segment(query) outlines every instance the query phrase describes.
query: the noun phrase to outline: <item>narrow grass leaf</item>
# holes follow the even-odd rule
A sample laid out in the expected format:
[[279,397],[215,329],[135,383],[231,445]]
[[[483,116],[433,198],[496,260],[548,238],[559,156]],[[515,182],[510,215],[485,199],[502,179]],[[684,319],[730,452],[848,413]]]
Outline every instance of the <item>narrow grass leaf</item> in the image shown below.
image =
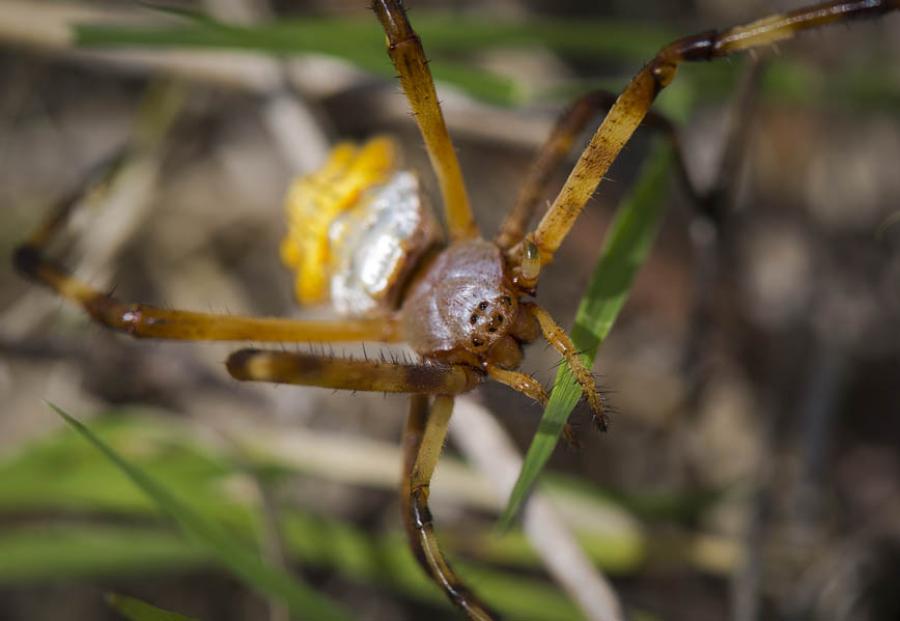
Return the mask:
[[[625,58],[638,61],[645,60],[663,44],[677,36],[675,31],[648,24],[607,20],[578,20],[562,19],[525,22],[501,21],[422,11],[413,15],[413,24],[430,53],[469,53],[492,49],[532,48],[541,45],[560,52],[586,58]],[[76,42],[81,45],[98,46],[123,45],[153,45],[249,49],[273,53],[293,53],[307,51],[313,46],[323,51],[363,47],[369,49],[376,47],[384,53],[383,32],[371,17],[359,18],[309,16],[301,19],[284,19],[251,26],[233,26],[210,18],[196,19],[182,25],[119,26],[104,24],[81,24],[75,26]]]
[[197,621],[194,618],[168,611],[163,610],[135,598],[116,594],[107,594],[106,599],[109,606],[118,612],[124,617],[130,621]]
[[[512,78],[474,67],[462,57],[495,49],[534,49],[540,46],[572,58],[618,60],[637,64],[648,60],[663,45],[683,33],[653,24],[605,20],[546,19],[522,22],[487,20],[456,14],[422,11],[413,16],[414,25],[427,48],[436,79],[453,85],[480,100],[501,105],[514,105],[522,102],[523,85]],[[229,25],[189,9],[150,6],[154,12],[183,18],[183,23],[161,23],[146,25],[77,24],[73,29],[77,45],[99,47],[129,46],[172,48],[239,49],[274,54],[319,53],[342,58],[364,70],[389,78],[395,72],[386,59],[382,32],[371,17],[306,16],[300,19],[282,19],[248,27]],[[763,97],[817,106],[845,106],[854,110],[862,108],[894,113],[900,96],[900,83],[895,79],[887,79],[878,66],[864,70],[835,68],[827,80],[807,64],[778,58],[761,89]],[[736,69],[727,62],[689,67],[676,83],[706,99],[720,99],[732,92]],[[588,77],[588,88],[597,88],[597,76]],[[614,81],[617,90],[625,76],[621,76]]]
[[84,579],[99,576],[135,577],[170,573],[175,568],[182,572],[214,564],[210,554],[198,546],[188,544],[178,533],[157,528],[74,523],[63,518],[59,522],[43,521],[37,524],[4,528],[0,533],[0,585],[35,584],[40,582]]
[[342,621],[350,618],[338,606],[320,594],[300,583],[287,574],[264,564],[257,553],[235,540],[234,536],[216,524],[209,521],[172,495],[169,491],[124,459],[81,423],[53,404],[49,404],[68,424],[98,449],[138,487],[155,501],[159,509],[176,521],[182,529],[190,538],[213,554],[220,562],[244,582],[264,595],[285,603],[294,615],[326,621]]
[[[646,165],[632,194],[623,204],[612,225],[599,261],[592,275],[588,289],[579,306],[571,337],[577,349],[582,352],[586,363],[591,366],[600,344],[607,335],[627,298],[636,274],[646,259],[660,222],[672,156],[669,145],[659,145]],[[528,450],[519,475],[499,523],[500,529],[508,529],[517,515],[541,472],[556,446],[567,418],[580,399],[582,392],[568,366],[563,363],[557,373],[553,390],[537,431]]]
[[[171,48],[232,49],[255,51],[279,55],[302,53],[326,54],[346,60],[361,69],[385,77],[392,77],[396,73],[385,52],[382,32],[374,21],[322,19],[311,18],[303,21],[282,21],[251,27],[233,26],[208,19],[185,25],[138,27],[130,26],[76,25],[74,31],[77,45],[93,47],[127,46]],[[452,85],[483,101],[500,105],[512,105],[521,102],[521,89],[516,80],[466,64],[444,59],[434,61],[431,67],[436,80]]]
[[[216,566],[216,559],[210,547],[188,541],[167,522],[158,521],[159,508],[97,449],[67,429],[20,446],[15,454],[0,459],[0,520],[9,525],[0,532],[0,587],[53,581],[103,579],[110,576],[151,578]],[[194,512],[228,530],[234,539],[251,544],[259,530],[258,511],[248,495],[226,493],[245,477],[245,470],[214,452],[196,429],[168,417],[151,416],[138,410],[91,418],[91,432],[153,480],[164,481],[171,496],[188,499]],[[301,506],[285,505],[279,512],[287,553],[302,566],[437,608],[450,606],[410,555],[404,534],[398,531],[375,535],[341,519],[309,513]],[[448,529],[442,535],[448,551],[467,550],[468,563],[460,561],[457,568],[468,581],[479,585],[489,603],[505,617],[522,621],[572,621],[581,618],[575,606],[559,589],[528,575],[542,566],[520,531],[498,538],[482,530]],[[653,544],[603,492],[578,480],[549,475],[544,482],[548,494],[569,512],[592,519],[576,530],[578,541],[594,564],[615,575],[631,575],[643,565]],[[248,461],[255,468],[328,477],[323,471],[297,469],[261,448]],[[85,515],[93,516],[89,522],[76,517]],[[53,516],[31,521],[32,516]]]

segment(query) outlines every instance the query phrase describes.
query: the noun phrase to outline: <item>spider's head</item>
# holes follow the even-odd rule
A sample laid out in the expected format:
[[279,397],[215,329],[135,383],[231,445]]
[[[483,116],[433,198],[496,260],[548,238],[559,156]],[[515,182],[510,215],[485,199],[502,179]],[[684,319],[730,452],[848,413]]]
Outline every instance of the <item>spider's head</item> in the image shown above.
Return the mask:
[[482,297],[470,308],[461,330],[466,336],[466,349],[476,355],[479,359],[496,364],[504,368],[512,369],[518,367],[522,357],[521,346],[514,335],[521,316],[519,302],[509,291],[500,291],[496,295]]
[[530,315],[524,312],[519,299],[523,291],[512,283],[512,274],[498,247],[483,240],[468,240],[453,245],[440,254],[409,292],[402,311],[406,339],[419,354],[451,361],[475,364],[493,363],[504,368],[516,368],[522,357],[520,344],[534,340],[540,332]]
[[519,312],[509,321],[509,327],[503,335],[493,341],[483,357],[486,363],[493,364],[501,368],[511,370],[518,368],[521,363],[523,355],[522,346],[535,340],[540,336],[540,328],[534,318],[520,308]]
[[530,293],[535,281],[523,287],[516,284],[514,278],[521,270],[510,271],[512,266],[500,259],[500,253],[492,246],[478,244],[480,248],[486,248],[485,255],[467,275],[463,282],[455,282],[455,296],[447,298],[451,311],[445,315],[445,321],[456,324],[454,331],[458,334],[461,348],[473,355],[483,364],[491,364],[510,370],[518,367],[522,359],[522,345],[536,339],[540,334],[540,329],[533,317],[525,311],[520,299],[522,295]]

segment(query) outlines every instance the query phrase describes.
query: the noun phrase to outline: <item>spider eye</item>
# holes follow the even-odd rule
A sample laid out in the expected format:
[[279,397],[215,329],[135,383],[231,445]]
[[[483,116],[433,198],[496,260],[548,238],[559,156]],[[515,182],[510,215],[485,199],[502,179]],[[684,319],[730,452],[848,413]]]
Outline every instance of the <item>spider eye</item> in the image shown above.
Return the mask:
[[487,309],[488,307],[488,303],[485,301],[481,301],[478,306],[479,310],[483,311]]
[[483,345],[483,341],[477,337],[472,339],[472,344],[476,347],[480,347]]
[[478,319],[477,315],[473,314],[470,318],[470,324],[474,325],[475,324],[477,323]]

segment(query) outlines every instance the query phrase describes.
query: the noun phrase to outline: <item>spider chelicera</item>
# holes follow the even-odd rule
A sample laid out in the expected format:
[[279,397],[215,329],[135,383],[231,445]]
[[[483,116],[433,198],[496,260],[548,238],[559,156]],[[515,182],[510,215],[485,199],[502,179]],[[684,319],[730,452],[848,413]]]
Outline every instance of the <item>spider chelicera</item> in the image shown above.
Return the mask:
[[[163,309],[141,304],[127,304],[73,277],[44,252],[81,197],[105,179],[95,177],[62,201],[50,219],[15,252],[14,263],[20,272],[79,305],[98,322],[136,337],[191,340],[292,342],[405,342],[423,358],[420,363],[403,363],[254,349],[243,349],[229,356],[226,368],[236,379],[411,394],[411,407],[404,434],[403,515],[411,546],[419,562],[450,599],[472,619],[492,619],[496,616],[458,579],[437,545],[428,505],[429,485],[446,433],[455,395],[469,391],[490,377],[542,403],[548,398],[539,382],[519,371],[523,345],[543,337],[564,357],[580,384],[598,425],[606,428],[604,406],[593,377],[564,331],[533,299],[543,265],[549,263],[617,155],[643,120],[663,122],[649,110],[658,93],[672,81],[681,62],[708,60],[792,38],[798,31],[861,17],[874,17],[900,8],[900,0],[837,1],[811,6],[728,29],[682,38],[664,47],[634,78],[618,98],[609,99],[596,93],[585,95],[564,113],[530,170],[516,202],[493,241],[483,240],[471,212],[458,161],[445,125],[421,42],[411,27],[400,0],[375,0],[372,6],[387,35],[388,52],[416,118],[439,183],[447,229],[446,239],[421,197],[415,175],[397,168],[393,142],[379,137],[360,147],[340,144],[322,169],[295,182],[288,196],[289,231],[280,249],[284,262],[296,271],[297,297],[303,303],[330,301],[344,318],[324,322],[243,317]],[[555,199],[533,231],[527,229],[553,172],[592,117],[609,110]]]

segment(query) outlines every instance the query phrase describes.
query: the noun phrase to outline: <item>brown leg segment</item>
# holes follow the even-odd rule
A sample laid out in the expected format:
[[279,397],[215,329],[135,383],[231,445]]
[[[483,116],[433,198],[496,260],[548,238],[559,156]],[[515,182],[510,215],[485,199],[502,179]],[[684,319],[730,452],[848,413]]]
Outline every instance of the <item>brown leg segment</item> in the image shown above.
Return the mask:
[[878,16],[900,8],[900,0],[844,0],[824,3],[769,17],[720,32],[713,31],[679,39],[665,47],[633,78],[604,119],[573,169],[558,196],[535,230],[534,237],[544,264],[550,262],[581,211],[620,152],[647,113],[655,98],[674,78],[678,65],[683,62],[709,60],[752,48],[776,43],[790,38],[800,31],[858,18]]
[[[510,371],[490,364],[487,368],[488,377],[496,381],[508,386],[514,390],[523,394],[544,406],[548,404],[549,397],[544,388],[534,377],[518,371]],[[566,442],[573,448],[580,448],[572,426],[567,422],[563,429],[563,435]]]
[[399,75],[403,89],[410,104],[423,138],[441,189],[450,236],[453,240],[477,237],[479,232],[471,211],[459,163],[442,114],[425,54],[420,40],[410,24],[401,0],[373,0],[372,7],[383,26],[387,37],[388,53]]
[[403,439],[404,455],[401,499],[404,523],[412,550],[418,562],[453,603],[466,613],[469,619],[477,621],[489,621],[499,618],[467,588],[447,562],[438,545],[434,530],[432,517],[428,504],[431,478],[444,442],[453,405],[453,398],[444,396],[436,397],[430,412],[427,395],[413,395]]
[[590,369],[585,363],[566,332],[559,326],[547,311],[535,304],[528,304],[523,306],[538,322],[544,337],[550,345],[564,357],[569,367],[582,389],[594,416],[594,421],[602,430],[606,430],[608,426],[608,420],[602,398]]
[[45,250],[62,228],[74,207],[88,194],[103,191],[115,165],[121,162],[123,157],[120,153],[100,167],[76,190],[59,202],[45,223],[22,245],[15,250],[13,260],[16,269],[25,276],[55,291],[62,297],[82,307],[90,316],[103,325],[139,337],[186,340],[309,342],[366,340],[388,342],[401,340],[394,318],[351,319],[332,321],[302,321],[274,318],[256,318],[162,309],[147,305],[124,303],[76,278],[56,262],[45,256]]
[[127,333],[133,337],[185,340],[312,342],[358,341],[367,340],[386,342],[401,341],[394,320],[389,318],[340,320],[334,321],[304,321],[273,318],[258,318],[162,309],[148,305],[124,303],[92,287],[70,275],[56,263],[45,258],[39,248],[28,243],[17,249],[14,255],[15,266],[25,276],[56,291],[60,296],[81,306],[93,319],[110,328]]
[[[612,108],[617,98],[616,94],[601,90],[595,90],[582,95],[562,113],[546,142],[542,146],[531,166],[517,196],[516,202],[502,223],[495,241],[502,248],[507,249],[522,241],[530,221],[537,209],[540,200],[545,194],[554,173],[570,151],[575,141],[593,119]],[[643,120],[642,126],[663,132],[674,146],[678,173],[685,188],[692,198],[698,196],[689,175],[682,155],[677,132],[673,123],[664,115],[650,111]]]
[[508,386],[514,390],[523,394],[543,405],[547,405],[548,396],[542,385],[536,379],[525,373],[503,369],[494,365],[488,365],[487,370],[488,376],[492,379]]
[[90,194],[97,195],[103,195],[109,188],[110,183],[131,153],[129,147],[122,147],[108,157],[95,164],[88,172],[81,183],[68,194],[58,201],[55,208],[50,215],[32,235],[25,245],[42,248],[49,244],[66,223],[75,207]]
[[482,382],[482,376],[478,371],[463,365],[409,364],[376,360],[360,360],[299,353],[252,349],[244,349],[231,354],[226,364],[229,373],[237,380],[268,382],[362,391],[426,394],[457,394],[469,391]]

